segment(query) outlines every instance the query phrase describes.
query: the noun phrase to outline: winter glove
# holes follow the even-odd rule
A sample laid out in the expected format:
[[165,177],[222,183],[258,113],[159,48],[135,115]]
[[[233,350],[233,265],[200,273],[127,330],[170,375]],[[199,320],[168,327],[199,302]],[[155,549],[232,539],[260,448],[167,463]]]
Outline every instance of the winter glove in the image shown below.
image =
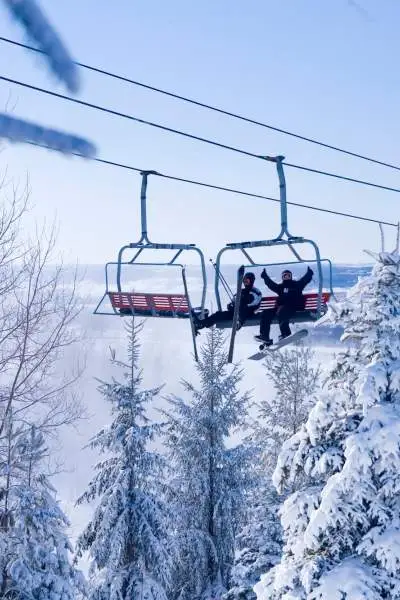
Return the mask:
[[264,281],[267,277],[267,274],[265,269],[265,267],[261,273],[261,277]]
[[312,276],[314,273],[312,269],[311,269],[308,265],[307,272],[311,273]]
[[229,302],[231,303],[227,304],[227,309],[228,311],[232,311],[234,310],[234,306],[233,302]]

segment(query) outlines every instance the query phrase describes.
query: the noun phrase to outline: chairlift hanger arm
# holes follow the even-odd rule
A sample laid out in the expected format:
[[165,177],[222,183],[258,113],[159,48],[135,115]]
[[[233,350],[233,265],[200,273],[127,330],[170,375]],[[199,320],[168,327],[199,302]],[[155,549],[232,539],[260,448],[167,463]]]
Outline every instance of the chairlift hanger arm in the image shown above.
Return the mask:
[[[136,265],[141,264],[165,266],[170,265],[177,265],[176,261],[183,251],[195,251],[198,255],[200,260],[202,280],[203,282],[201,306],[202,312],[204,311],[207,287],[207,277],[204,257],[203,253],[195,244],[169,243],[155,243],[151,242],[148,235],[147,216],[147,189],[149,176],[154,175],[160,175],[156,170],[145,170],[140,172],[141,178],[140,204],[141,224],[141,236],[137,242],[133,242],[124,246],[119,250],[117,262],[117,288],[119,292],[123,292],[121,278],[123,265]],[[176,251],[174,256],[169,261],[159,261],[152,263],[147,263],[136,261],[144,250],[171,250]],[[126,252],[136,250],[129,262],[123,260]],[[107,265],[106,268],[106,282],[108,290],[108,282]]]
[[317,310],[319,314],[321,309],[323,282],[323,276],[321,262],[320,252],[317,244],[313,241],[300,236],[294,236],[289,232],[288,227],[287,199],[285,175],[283,165],[284,156],[280,155],[274,157],[270,156],[263,156],[265,160],[275,163],[279,180],[281,219],[281,230],[279,234],[276,238],[265,240],[247,241],[235,243],[229,243],[219,251],[216,261],[215,294],[218,308],[221,311],[221,303],[219,291],[219,281],[221,257],[224,252],[228,250],[240,250],[248,259],[252,267],[256,265],[246,250],[250,248],[266,248],[276,246],[288,246],[293,255],[297,258],[299,262],[304,262],[302,258],[293,246],[296,244],[310,244],[314,250],[318,273],[318,303]]
[[293,254],[297,259],[300,262],[304,262],[300,255],[293,247],[292,243],[290,243],[288,244],[289,248]]
[[142,247],[140,247],[137,252],[136,252],[134,256],[134,257],[129,261],[132,265],[140,255],[142,252],[144,248]]
[[175,262],[180,255],[182,253],[183,249],[179,249],[175,255],[172,258],[169,262],[170,265],[175,264]]
[[156,243],[151,242],[148,236],[147,217],[147,197],[148,177],[151,175],[160,175],[157,171],[151,170],[147,170],[140,173],[142,178],[141,186],[140,201],[141,223],[141,236],[138,242],[129,244],[131,248],[142,248],[162,249],[185,250],[195,248],[195,244],[178,244]]
[[148,237],[147,224],[147,195],[148,175],[159,175],[159,173],[151,170],[146,171],[142,171],[140,174],[142,178],[140,199],[141,201],[141,235],[139,243],[146,243],[150,244],[150,241]]
[[280,199],[281,223],[281,230],[278,236],[278,239],[282,239],[285,234],[289,239],[293,237],[290,233],[288,229],[287,195],[286,188],[286,182],[284,170],[283,165],[284,156],[280,155],[275,157],[267,156],[263,157],[266,161],[275,162],[279,181]]
[[243,254],[249,261],[252,266],[254,263],[254,262],[250,256],[246,251],[245,249],[241,248],[241,250]]

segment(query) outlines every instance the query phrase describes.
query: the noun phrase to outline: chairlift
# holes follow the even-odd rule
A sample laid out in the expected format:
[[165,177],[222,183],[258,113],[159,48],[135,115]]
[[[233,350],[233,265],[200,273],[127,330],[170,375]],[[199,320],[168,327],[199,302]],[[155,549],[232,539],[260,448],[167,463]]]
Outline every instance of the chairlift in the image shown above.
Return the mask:
[[[279,235],[275,238],[267,240],[229,243],[219,251],[215,263],[215,294],[218,310],[222,310],[220,291],[220,285],[224,280],[221,271],[221,258],[226,251],[240,250],[246,258],[248,264],[240,267],[237,274],[237,291],[232,322],[221,322],[216,325],[220,329],[228,327],[232,329],[228,358],[228,362],[232,362],[233,358],[234,345],[239,315],[240,295],[245,268],[267,267],[292,264],[307,263],[315,263],[318,280],[318,292],[302,294],[305,299],[305,307],[303,311],[298,311],[291,320],[292,323],[300,323],[315,322],[326,313],[328,300],[334,295],[332,287],[332,264],[330,260],[321,258],[319,248],[313,240],[291,234],[288,229],[288,220],[285,176],[283,166],[284,156],[271,157],[267,156],[266,160],[275,163],[279,180],[280,194],[281,229]],[[255,248],[269,248],[278,246],[287,246],[297,260],[287,263],[259,263],[254,261],[248,250]],[[243,326],[254,326],[259,325],[262,311],[276,307],[277,295],[263,297],[259,309],[246,321]],[[294,246],[307,243],[312,248],[314,256],[311,260],[304,259]],[[327,263],[329,270],[329,282],[326,290],[324,290],[323,272],[322,267],[323,263]],[[277,324],[277,317],[272,322]]]
[[[155,171],[142,171],[141,176],[141,236],[138,241],[123,246],[118,253],[117,261],[109,262],[105,265],[105,273],[106,291],[94,310],[94,314],[103,315],[133,316],[167,318],[190,319],[195,359],[198,360],[195,330],[193,320],[192,306],[188,289],[185,266],[181,263],[177,262],[182,253],[188,251],[195,252],[198,256],[201,268],[202,286],[201,305],[193,309],[203,317],[205,312],[204,306],[206,295],[207,281],[205,263],[203,252],[194,244],[164,243],[154,243],[149,240],[147,226],[147,192],[148,176],[159,174]],[[179,270],[182,280],[182,293],[153,293],[126,289],[125,276],[125,271],[133,266],[142,268],[159,266]],[[149,250],[170,250],[175,252],[170,260],[146,262],[142,261],[143,252]],[[104,311],[101,306],[108,299],[108,310]],[[111,277],[110,272],[113,269],[117,277]]]

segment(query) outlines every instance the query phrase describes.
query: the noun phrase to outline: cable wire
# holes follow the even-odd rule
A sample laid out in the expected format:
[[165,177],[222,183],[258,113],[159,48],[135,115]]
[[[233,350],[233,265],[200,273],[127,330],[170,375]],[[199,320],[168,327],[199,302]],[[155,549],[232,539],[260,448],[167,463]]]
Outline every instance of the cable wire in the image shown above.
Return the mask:
[[[28,89],[96,110],[115,116],[146,125],[204,143],[256,159],[266,160],[266,157],[232,146],[217,141],[202,137],[157,123],[143,119],[88,102],[23,82],[6,77],[0,75],[0,80]],[[283,161],[283,164],[288,167],[326,176],[337,179],[359,184],[366,186],[393,192],[400,193],[400,189],[350,177],[344,176],[339,174],[290,163]]]
[[[396,165],[344,149],[340,147],[289,131],[221,108],[159,88],[97,67],[76,61],[76,65],[87,70],[104,75],[117,80],[137,86],[199,107],[203,108],[258,126],[325,148],[372,163],[399,171],[400,167]],[[1,36],[0,41],[21,48],[37,53],[44,54],[42,50],[20,42]]]
[[[241,190],[199,181],[162,173],[156,171],[152,171],[152,175],[165,179],[198,186],[201,187],[243,196],[280,203],[280,199]],[[346,213],[314,206],[306,204],[287,201],[288,205],[329,214],[362,221],[394,227],[398,228],[398,223],[389,222],[350,213]],[[140,173],[147,170],[122,163],[100,158],[91,158],[90,160],[98,163]],[[47,149],[45,146],[33,142],[29,142],[30,145]],[[78,153],[69,153],[75,156],[82,158]]]

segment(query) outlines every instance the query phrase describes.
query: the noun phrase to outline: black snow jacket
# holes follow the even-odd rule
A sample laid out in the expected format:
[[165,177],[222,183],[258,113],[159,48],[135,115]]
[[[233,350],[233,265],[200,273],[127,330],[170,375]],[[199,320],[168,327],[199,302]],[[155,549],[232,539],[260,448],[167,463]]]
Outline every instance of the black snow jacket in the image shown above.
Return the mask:
[[305,304],[305,299],[302,294],[303,291],[306,286],[312,280],[313,272],[310,268],[308,268],[306,274],[298,280],[293,280],[283,281],[279,284],[275,282],[265,273],[261,275],[265,283],[269,289],[277,294],[278,296],[277,306],[284,306],[296,311],[304,310]]
[[[240,310],[239,308],[240,315],[250,314],[254,312],[259,306],[261,302],[262,298],[262,294],[260,290],[254,286],[251,288],[242,288],[241,292],[240,303]],[[228,310],[230,311],[234,309],[236,293],[232,300],[228,305]]]

